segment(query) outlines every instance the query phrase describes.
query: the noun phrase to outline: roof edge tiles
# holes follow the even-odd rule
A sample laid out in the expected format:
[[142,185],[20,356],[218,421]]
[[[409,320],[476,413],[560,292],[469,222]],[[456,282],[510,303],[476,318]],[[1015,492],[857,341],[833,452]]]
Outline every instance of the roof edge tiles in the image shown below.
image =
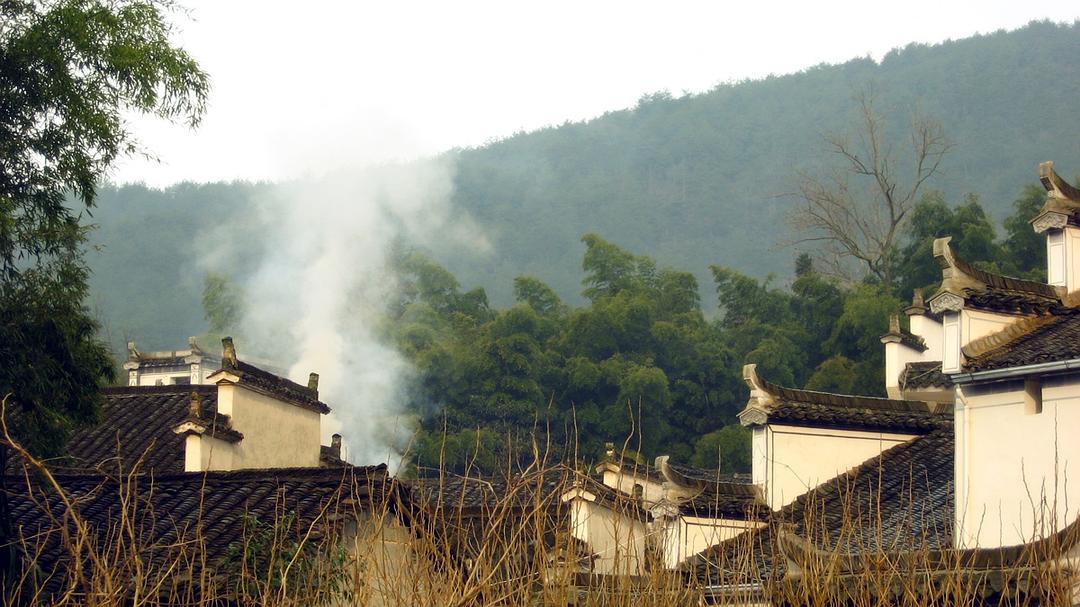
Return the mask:
[[939,426],[945,413],[952,411],[948,405],[923,401],[837,394],[787,388],[775,385],[758,375],[755,364],[747,364],[743,370],[744,379],[750,388],[750,397],[745,408],[737,415],[744,426],[764,425],[768,423],[815,427],[841,428],[857,430],[893,431],[918,434],[930,431]]
[[1028,314],[1046,313],[1065,306],[1062,299],[1065,294],[1064,288],[1033,281],[995,274],[977,268],[957,256],[951,248],[951,236],[935,239],[933,246],[934,257],[942,268],[943,281],[939,289],[929,300],[931,311],[935,314],[951,311],[959,311],[966,306],[1000,312]]
[[1028,367],[1035,365],[1064,361],[1080,358],[1080,312],[1071,314],[1046,317],[1039,322],[1032,322],[1013,331],[1004,331],[991,336],[999,339],[984,342],[978,350],[968,355],[962,372],[969,373]]
[[953,383],[949,376],[942,372],[942,361],[918,361],[907,363],[901,372],[898,382],[901,390],[928,388],[951,388]]
[[[679,568],[711,586],[719,587],[751,581],[780,580],[788,571],[788,558],[779,549],[780,529],[795,533],[804,540],[825,541],[836,557],[876,549],[875,543],[886,534],[891,535],[882,545],[903,550],[946,549],[952,544],[952,520],[950,504],[955,497],[951,480],[953,466],[954,434],[951,419],[931,433],[891,447],[805,493],[781,509],[769,515],[766,526],[714,545],[686,559]],[[731,562],[742,564],[747,541],[758,542],[753,556],[757,568],[749,572],[726,569]],[[860,522],[867,522],[866,533],[857,532]]]
[[1015,323],[1006,326],[1001,330],[973,340],[961,348],[964,355],[969,358],[976,358],[1001,347],[1005,346],[1021,337],[1032,333],[1041,327],[1059,320],[1061,316],[1041,316],[1022,319]]
[[[232,381],[244,387],[273,396],[291,404],[323,414],[331,412],[330,407],[319,400],[316,374],[312,374],[311,379],[313,386],[304,386],[288,379],[269,372],[237,358],[235,348],[231,337],[226,337],[222,339],[223,353],[221,359],[221,368],[210,375],[208,379],[218,378],[223,382]],[[225,376],[230,374],[236,380],[231,380]]]
[[897,342],[919,352],[925,352],[928,348],[924,339],[901,327],[898,315],[891,315],[890,320],[889,331],[881,336],[881,343],[888,343]]

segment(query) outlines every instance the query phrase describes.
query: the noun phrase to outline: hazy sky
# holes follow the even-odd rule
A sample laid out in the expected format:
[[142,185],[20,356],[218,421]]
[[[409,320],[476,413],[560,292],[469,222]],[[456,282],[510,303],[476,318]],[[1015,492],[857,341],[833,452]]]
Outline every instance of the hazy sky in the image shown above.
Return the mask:
[[793,72],[823,62],[835,63],[859,56],[881,57],[889,49],[912,42],[935,42],[1020,26],[1036,18],[1070,22],[1080,16],[1080,4],[1074,0],[1047,0],[1043,2],[918,0],[786,2],[717,0],[710,2],[491,1],[387,2],[358,1],[184,0],[191,16],[176,15],[177,39],[212,76],[209,110],[199,130],[137,118],[129,125],[145,147],[162,159],[159,164],[133,158],[120,163],[111,178],[162,185],[182,180],[280,179],[387,160],[418,157],[456,146],[472,146],[519,131],[586,118],[634,105],[642,93],[660,90],[702,92],[721,82]]

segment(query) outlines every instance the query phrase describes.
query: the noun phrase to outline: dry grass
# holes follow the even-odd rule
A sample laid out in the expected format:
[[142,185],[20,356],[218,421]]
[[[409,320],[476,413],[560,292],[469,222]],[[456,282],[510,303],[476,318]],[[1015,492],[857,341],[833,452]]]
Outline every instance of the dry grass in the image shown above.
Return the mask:
[[[167,541],[146,531],[175,513],[153,509],[153,493],[167,489],[136,469],[111,480],[119,515],[103,522],[87,509],[101,494],[84,489],[72,492],[61,477],[12,443],[28,465],[25,476],[7,479],[14,503],[29,500],[41,515],[32,535],[24,524],[15,542],[25,564],[6,603],[95,606],[218,605],[229,604],[286,606],[340,604],[410,606],[521,605],[646,606],[677,605],[757,603],[768,597],[778,603],[821,606],[934,605],[1071,605],[1071,565],[1065,547],[1074,545],[1073,529],[1020,550],[993,553],[931,549],[925,546],[889,547],[856,556],[821,548],[827,540],[793,532],[796,521],[764,521],[758,531],[745,533],[710,555],[709,584],[687,571],[663,569],[655,553],[660,543],[647,531],[642,551],[629,541],[598,555],[574,536],[573,511],[561,498],[565,491],[589,480],[573,467],[537,459],[533,466],[494,477],[443,473],[413,489],[392,484],[387,491],[362,491],[345,483],[323,499],[315,512],[294,512],[285,494],[272,506],[273,520],[238,515],[226,522],[216,519],[177,529]],[[630,501],[611,505],[622,516],[616,525],[652,529]],[[884,533],[852,515],[841,532],[865,538]],[[214,543],[224,524],[239,526],[238,539],[224,546]],[[633,575],[601,575],[604,566],[629,572]],[[801,529],[815,529],[815,520],[804,520]],[[770,571],[759,566],[762,561],[774,564]]]

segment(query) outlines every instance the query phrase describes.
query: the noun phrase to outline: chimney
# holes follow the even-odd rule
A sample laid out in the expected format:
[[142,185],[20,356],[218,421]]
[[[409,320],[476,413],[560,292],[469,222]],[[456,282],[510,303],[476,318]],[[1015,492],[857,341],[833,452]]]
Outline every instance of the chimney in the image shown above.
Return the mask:
[[128,361],[137,361],[139,357],[139,354],[136,348],[136,345],[134,341],[128,341],[127,343]]
[[901,332],[899,317],[896,313],[889,316],[889,333],[894,334],[900,334]]
[[201,413],[201,398],[197,391],[191,391],[191,397],[188,414],[192,418],[199,418]]
[[915,288],[913,291],[912,304],[903,310],[907,316],[925,315],[927,311],[925,303],[923,288]]
[[336,433],[332,435],[331,440],[330,451],[332,456],[336,458],[341,459],[341,455],[342,437],[340,434]]
[[319,382],[319,374],[312,371],[309,375],[307,386],[312,391],[318,392]]
[[609,461],[614,461],[615,456],[615,452],[614,443],[608,441],[605,445],[605,458]]
[[232,337],[224,337],[222,340],[223,351],[221,365],[222,363],[222,369],[237,369],[238,363],[235,348]]

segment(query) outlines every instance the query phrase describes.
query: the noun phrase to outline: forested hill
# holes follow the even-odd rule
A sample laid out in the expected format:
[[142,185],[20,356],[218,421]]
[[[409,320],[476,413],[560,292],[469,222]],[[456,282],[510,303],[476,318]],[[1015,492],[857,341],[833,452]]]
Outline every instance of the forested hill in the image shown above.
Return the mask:
[[[593,231],[624,247],[653,256],[661,264],[695,272],[702,285],[709,285],[708,264],[719,263],[759,277],[771,272],[788,276],[793,253],[776,245],[787,236],[784,216],[795,170],[813,170],[825,160],[823,134],[851,130],[857,120],[853,95],[871,85],[895,135],[902,133],[913,106],[942,122],[955,147],[945,162],[945,174],[932,185],[956,203],[965,192],[975,192],[995,218],[1003,218],[1024,185],[1035,181],[1038,162],[1053,158],[1066,174],[1080,173],[1080,129],[1076,100],[1080,95],[1080,26],[1033,23],[1025,28],[931,46],[914,45],[891,52],[879,63],[866,58],[761,80],[721,85],[706,93],[676,97],[665,94],[646,95],[635,108],[611,112],[595,119],[521,134],[474,149],[457,150],[456,204],[476,218],[494,244],[494,253],[483,259],[441,259],[466,286],[483,285],[496,305],[510,302],[513,277],[529,273],[550,284],[570,302],[580,302],[582,235]],[[151,347],[166,347],[202,330],[198,274],[190,254],[191,234],[254,202],[262,185],[178,186],[163,193],[136,187],[105,190],[95,217],[105,252],[94,256],[94,301],[115,334],[137,336]],[[715,300],[707,291],[702,300],[709,307]]]
[[633,250],[648,252],[661,263],[693,271],[704,280],[708,263],[721,263],[758,276],[771,272],[790,274],[791,250],[777,250],[777,242],[785,238],[784,214],[792,200],[776,196],[792,190],[792,173],[798,169],[812,170],[822,155],[824,133],[851,130],[857,119],[853,94],[872,84],[884,113],[898,131],[914,105],[941,122],[956,147],[945,163],[945,176],[934,185],[956,202],[964,192],[976,192],[995,217],[1003,217],[1023,185],[1035,181],[1038,162],[1054,158],[1065,171],[1080,173],[1080,124],[1076,100],[1080,98],[1080,27],[1035,23],[1026,28],[932,46],[914,45],[889,53],[879,64],[869,59],[812,68],[801,73],[718,87],[708,93],[675,98],[664,94],[645,96],[635,109],[609,113],[597,119],[524,134],[460,154],[457,200],[493,232],[500,256],[487,268],[450,266],[466,284],[484,284],[497,301],[505,301],[513,276],[524,273],[540,277],[568,298],[580,292],[580,235],[593,231]]

